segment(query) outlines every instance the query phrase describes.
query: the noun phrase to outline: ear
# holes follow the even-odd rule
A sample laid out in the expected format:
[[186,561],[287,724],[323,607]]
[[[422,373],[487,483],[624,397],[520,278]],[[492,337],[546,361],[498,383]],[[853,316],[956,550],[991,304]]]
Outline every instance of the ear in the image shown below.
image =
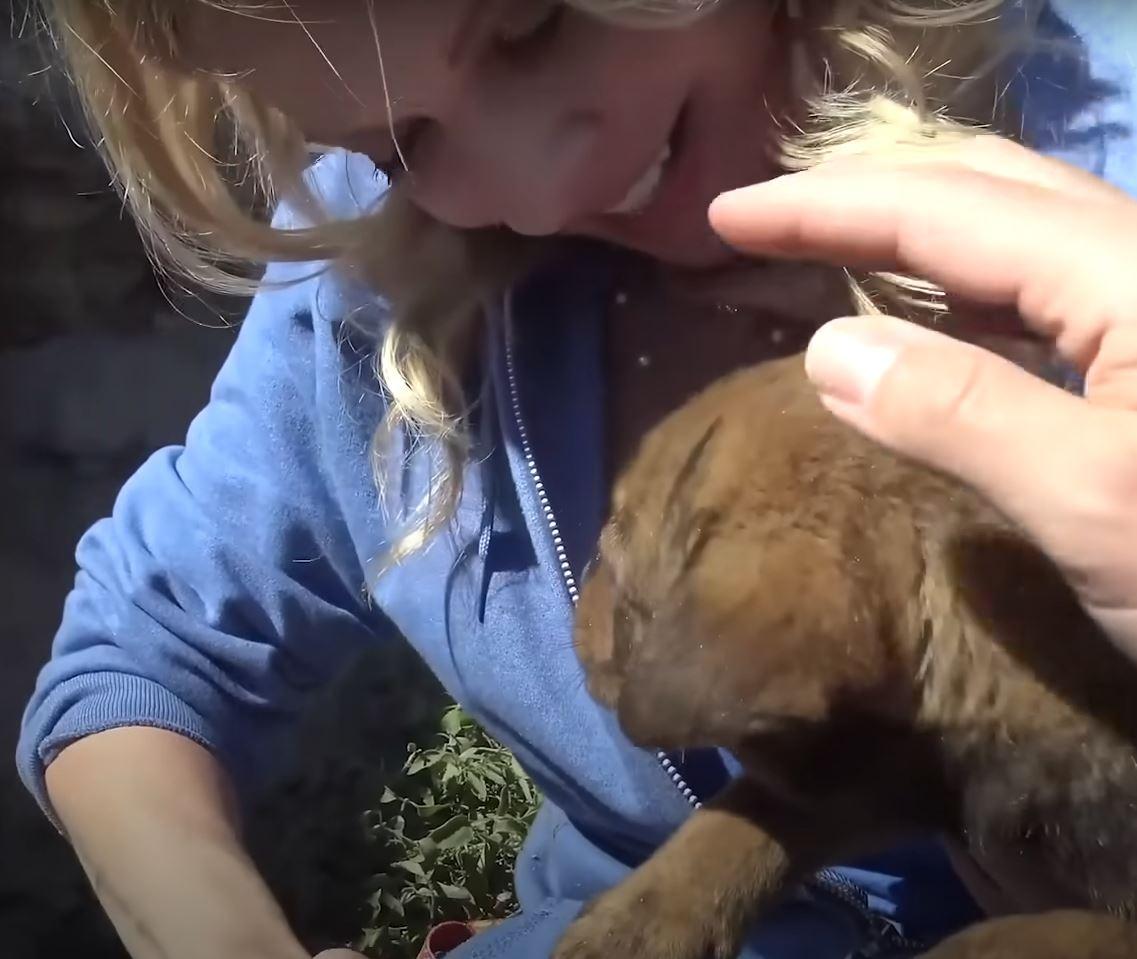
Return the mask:
[[697,505],[699,491],[706,477],[710,462],[708,454],[722,424],[722,417],[716,417],[704,431],[689,452],[676,474],[665,502],[664,523],[661,531],[675,556],[682,559],[682,569],[686,570],[696,559],[701,549],[708,542],[720,513],[720,509]]
[[689,452],[676,474],[665,502],[666,513],[690,514],[694,508],[695,493],[704,470],[707,450],[722,424],[722,416],[715,418],[702,433]]

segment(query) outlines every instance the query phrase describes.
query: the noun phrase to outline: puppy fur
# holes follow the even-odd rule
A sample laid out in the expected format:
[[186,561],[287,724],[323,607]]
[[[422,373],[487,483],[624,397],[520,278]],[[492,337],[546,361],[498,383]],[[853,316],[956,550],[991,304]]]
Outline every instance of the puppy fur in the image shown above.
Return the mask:
[[892,454],[842,424],[821,406],[797,356],[733,373],[703,391],[652,430],[615,484],[611,513],[580,597],[575,640],[592,696],[612,709],[630,740],[649,748],[726,747],[741,761],[746,774],[695,814],[645,865],[586,909],[559,946],[558,959],[632,955],[655,959],[734,959],[749,925],[787,889],[822,867],[915,836],[940,835],[985,862],[1014,862],[1042,880],[1066,909],[987,922],[934,948],[928,959],[988,959],[1024,955],[1073,959],[1137,957],[1137,815],[1137,668],[1106,639],[1054,565],[984,499],[958,482]]

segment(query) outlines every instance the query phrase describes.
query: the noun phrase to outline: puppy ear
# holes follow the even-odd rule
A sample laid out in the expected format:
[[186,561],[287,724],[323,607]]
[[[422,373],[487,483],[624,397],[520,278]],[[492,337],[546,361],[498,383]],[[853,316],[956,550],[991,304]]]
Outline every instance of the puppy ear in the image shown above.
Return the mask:
[[686,572],[695,563],[702,548],[706,545],[722,510],[699,504],[699,494],[710,466],[709,452],[723,422],[722,416],[715,418],[706,428],[692,447],[676,474],[664,503],[664,519],[661,531],[663,538],[676,558],[681,559],[679,572]]
[[694,511],[695,493],[703,473],[708,450],[723,422],[720,415],[714,419],[703,432],[692,447],[676,474],[665,502],[665,507],[668,514],[688,515]]

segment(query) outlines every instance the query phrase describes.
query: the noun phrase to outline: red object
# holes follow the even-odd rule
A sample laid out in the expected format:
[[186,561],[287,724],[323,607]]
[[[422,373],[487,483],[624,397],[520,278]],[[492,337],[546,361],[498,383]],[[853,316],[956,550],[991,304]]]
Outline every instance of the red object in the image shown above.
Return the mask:
[[441,924],[433,928],[428,935],[422,950],[419,955],[419,959],[441,959],[447,954],[473,938],[476,932],[472,925],[464,922],[450,921]]

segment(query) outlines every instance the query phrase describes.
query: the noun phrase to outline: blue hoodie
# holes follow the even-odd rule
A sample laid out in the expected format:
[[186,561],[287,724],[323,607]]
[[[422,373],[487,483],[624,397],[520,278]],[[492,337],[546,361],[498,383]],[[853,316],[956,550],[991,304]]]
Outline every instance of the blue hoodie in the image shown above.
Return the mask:
[[[390,541],[367,458],[373,431],[385,411],[370,359],[375,343],[358,330],[383,327],[385,303],[330,272],[310,280],[311,266],[273,266],[271,279],[303,281],[258,294],[204,411],[194,420],[183,446],[157,451],[125,485],[110,516],[94,526],[78,544],[78,577],[24,720],[17,756],[22,777],[50,816],[42,771],[59,751],[78,738],[117,726],[148,725],[179,732],[211,750],[244,788],[269,777],[307,696],[360,650],[402,631],[455,698],[516,754],[547,799],[516,867],[520,914],[454,953],[456,959],[544,957],[584,902],[626,876],[734,773],[728,758],[712,751],[671,758],[636,749],[586,693],[569,638],[578,578],[604,516],[601,320],[610,294],[605,259],[586,254],[529,278],[503,298],[490,317],[484,350],[485,385],[461,504],[453,529],[367,590],[371,569]],[[938,847],[930,841],[825,872],[756,926],[745,953],[747,957],[841,959],[878,943],[904,954],[907,939],[932,941],[979,916]],[[1029,140],[1130,188],[1137,188],[1129,64],[1137,44],[1137,13],[1128,1],[1070,2],[1064,12],[1090,48],[1101,99],[1088,105],[1089,78],[1044,55],[1026,64],[1015,85],[1027,108]],[[379,202],[386,185],[364,158],[334,152],[313,167],[311,181],[332,214],[351,218]],[[416,453],[403,472],[395,514],[424,491],[430,464]]]

